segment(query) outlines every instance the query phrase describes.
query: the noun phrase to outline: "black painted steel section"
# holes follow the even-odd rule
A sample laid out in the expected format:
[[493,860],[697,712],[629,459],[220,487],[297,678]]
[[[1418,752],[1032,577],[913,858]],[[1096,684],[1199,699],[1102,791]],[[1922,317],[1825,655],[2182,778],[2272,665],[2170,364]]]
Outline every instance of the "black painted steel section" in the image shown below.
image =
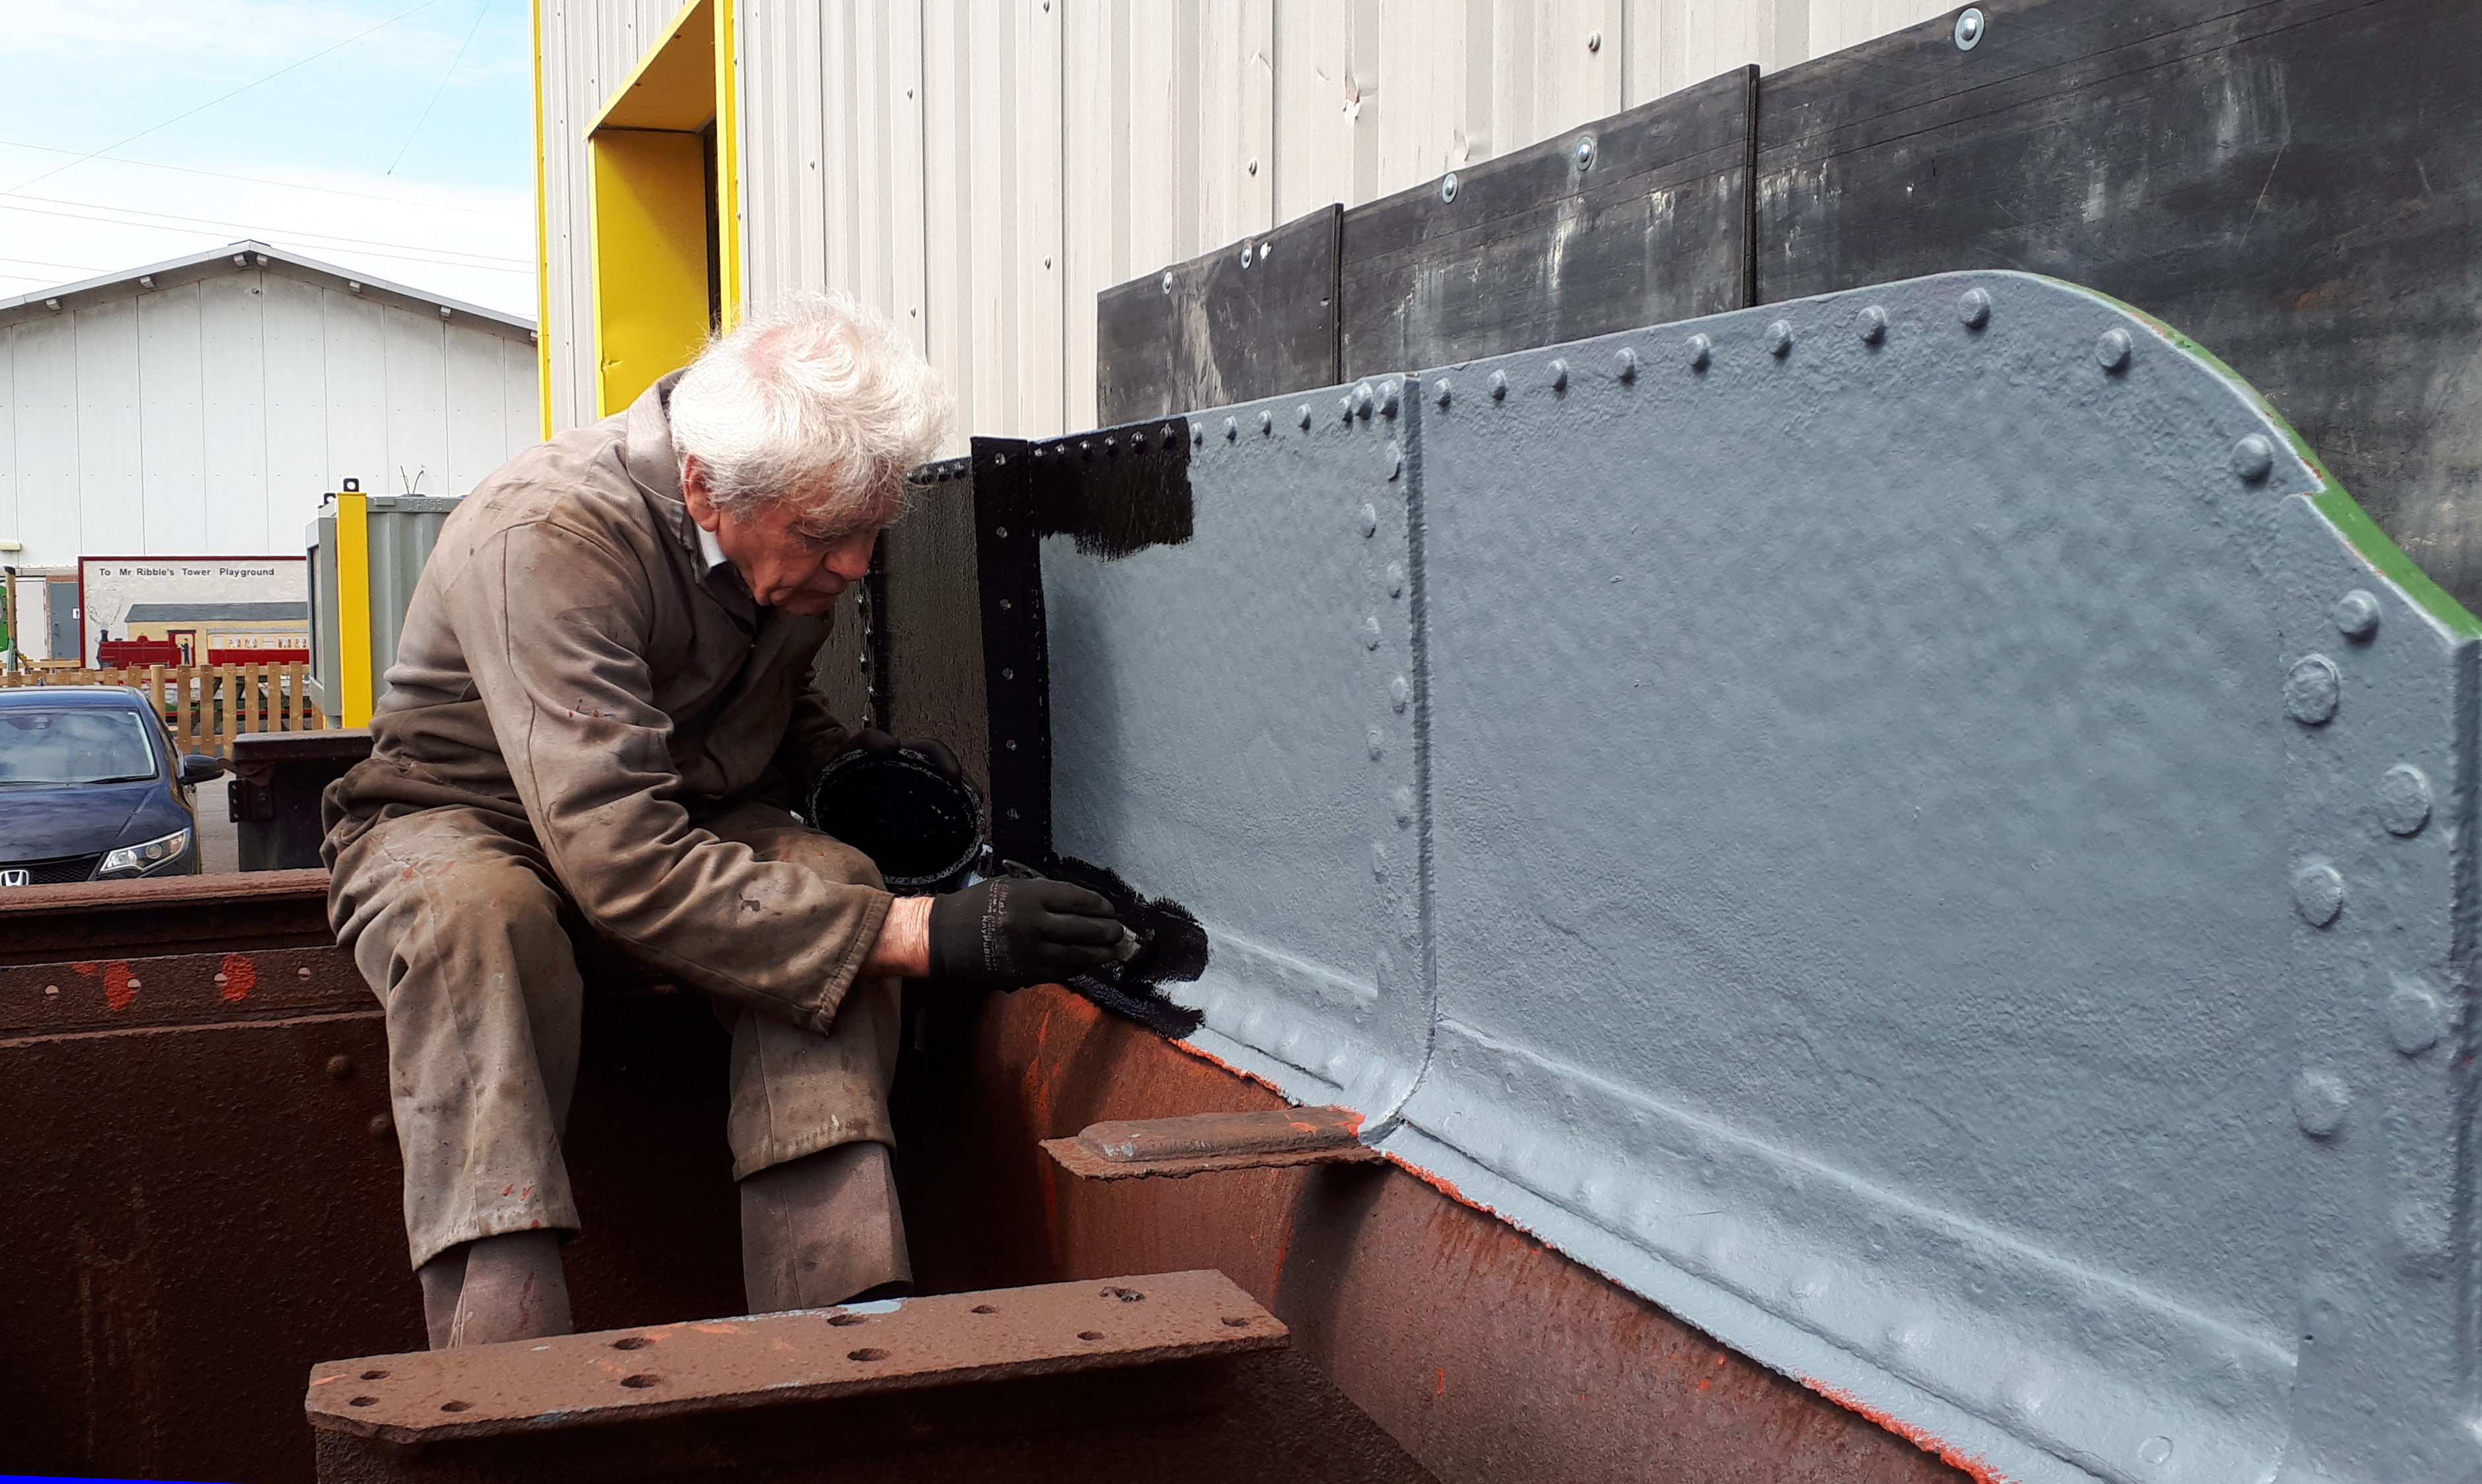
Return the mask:
[[1341,208],[1332,204],[1259,236],[1105,291],[1098,296],[1097,416],[1107,426],[1164,416],[1340,380],[1337,313],[1338,228]]
[[1027,444],[1016,439],[973,439],[970,471],[974,506],[986,703],[989,717],[991,846],[998,859],[1042,863],[1050,852],[1050,733],[1047,707],[1048,678],[1038,531]]
[[1757,69],[1746,67],[1457,172],[1453,200],[1439,179],[1347,211],[1342,224],[1340,379],[1433,366],[1744,307],[1751,280],[1749,168]]
[[2018,268],[2073,279],[2122,299],[2196,338],[2268,395],[2392,538],[2465,604],[2482,608],[2482,337],[2475,334],[2482,283],[2482,7],[2461,0],[2032,0],[1997,10],[1974,51],[1957,50],[1947,16],[1767,77],[1760,83],[1759,297],[1768,302],[1958,268]]

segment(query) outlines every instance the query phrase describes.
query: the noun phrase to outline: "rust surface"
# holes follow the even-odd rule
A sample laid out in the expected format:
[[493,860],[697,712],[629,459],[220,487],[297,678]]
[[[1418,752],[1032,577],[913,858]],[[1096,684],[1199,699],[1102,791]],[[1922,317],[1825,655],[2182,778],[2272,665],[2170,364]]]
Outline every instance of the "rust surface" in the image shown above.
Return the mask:
[[321,1364],[312,1370],[304,1406],[314,1427],[411,1444],[595,1426],[686,1413],[789,1404],[911,1388],[1094,1370],[1281,1348],[1288,1341],[1285,1327],[1219,1272],[1182,1272],[909,1299],[887,1312],[835,1308],[700,1321]]
[[1154,1119],[1106,1121],[1091,1125],[1073,1138],[1043,1140],[1041,1147],[1065,1169],[1082,1178],[1107,1180],[1153,1177],[1179,1178],[1204,1173],[1335,1162],[1372,1162],[1384,1157],[1359,1142],[1360,1116],[1344,1108],[1319,1107],[1217,1112]]
[[88,959],[332,945],[327,915],[328,872],[300,870],[154,879],[22,887],[0,893],[0,964],[17,965]]
[[1178,1181],[1095,1182],[1070,1176],[1034,1147],[1100,1121],[1284,1107],[1275,1093],[1108,1016],[1065,990],[1043,988],[993,999],[933,1028],[905,1093],[918,1134],[901,1163],[919,1271],[937,1286],[1046,1281],[1147,1269],[1219,1267],[1290,1326],[1298,1349],[1442,1480],[1675,1480],[1730,1484],[1960,1484],[1965,1475],[1869,1420],[1730,1351],[1650,1303],[1390,1163],[1256,1169]]

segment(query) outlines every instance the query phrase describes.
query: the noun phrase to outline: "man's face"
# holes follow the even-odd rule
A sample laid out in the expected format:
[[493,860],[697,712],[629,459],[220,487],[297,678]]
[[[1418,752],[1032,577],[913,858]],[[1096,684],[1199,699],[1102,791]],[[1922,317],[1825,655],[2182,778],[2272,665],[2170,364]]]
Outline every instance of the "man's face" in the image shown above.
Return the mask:
[[712,534],[757,602],[806,617],[827,613],[844,589],[866,575],[875,539],[887,521],[885,515],[857,524],[824,523],[782,501],[770,501],[737,516],[715,506],[697,459],[689,458],[683,476],[683,496],[694,520]]

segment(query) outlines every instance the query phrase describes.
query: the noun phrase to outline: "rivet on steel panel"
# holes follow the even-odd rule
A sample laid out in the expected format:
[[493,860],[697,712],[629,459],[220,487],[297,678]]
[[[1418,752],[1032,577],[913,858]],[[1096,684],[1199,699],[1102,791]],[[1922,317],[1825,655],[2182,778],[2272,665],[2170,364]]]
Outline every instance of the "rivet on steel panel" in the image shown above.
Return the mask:
[[1193,447],[1202,447],[1205,435],[1203,427],[1192,427],[1192,441]]
[[390,1113],[376,1113],[367,1121],[366,1132],[372,1138],[383,1138],[393,1135],[394,1126]]
[[2098,363],[2107,372],[2118,373],[2129,365],[2134,346],[2126,331],[2117,327],[2103,332],[2096,341],[2095,353]]
[[1176,425],[1167,424],[1162,430],[1162,443],[1164,448],[1169,449],[1175,447],[1178,439],[1178,430]]
[[2262,434],[2251,433],[2236,441],[2231,454],[2231,466],[2236,476],[2248,482],[2257,482],[2267,478],[2272,471],[2274,447]]
[[1391,442],[1387,450],[1388,465],[1386,476],[1388,481],[1393,482],[1401,478],[1404,466],[1404,455],[1401,445]]
[[1508,384],[1505,372],[1494,370],[1489,377],[1489,389],[1493,400],[1504,400],[1508,391]]
[[2331,611],[2331,615],[2337,629],[2348,638],[2359,640],[2367,639],[2377,631],[2382,615],[2381,607],[2376,597],[2364,589],[2353,589],[2337,600]]
[[1400,563],[1390,562],[1386,569],[1386,579],[1388,594],[1391,598],[1402,597],[1405,581],[1405,571]]
[[1377,615],[1370,615],[1365,618],[1362,628],[1363,639],[1366,650],[1375,652],[1384,640],[1384,630]]
[[1888,319],[1884,309],[1877,305],[1870,305],[1860,311],[1855,320],[1855,332],[1863,343],[1874,346],[1882,343],[1886,336],[1888,325]]
[[1371,416],[1376,406],[1377,398],[1371,382],[1363,381],[1357,386],[1352,394],[1354,413],[1366,421]]
[[1547,367],[1549,384],[1554,391],[1566,390],[1569,377],[1569,369],[1565,358],[1554,358]]
[[1686,360],[1692,370],[1704,371],[1711,362],[1712,341],[1707,334],[1702,332],[1691,335],[1685,343],[1684,350]]
[[1383,416],[1393,418],[1398,414],[1401,404],[1404,383],[1403,378],[1392,377],[1383,379],[1379,386],[1379,411]]
[[2350,1091],[2340,1077],[2326,1071],[2307,1071],[2297,1078],[2292,1091],[2296,1122],[2304,1133],[2321,1139],[2332,1137],[2341,1129],[2350,1101]]
[[1988,291],[1973,287],[1958,297],[1957,311],[1960,320],[1967,328],[1978,329],[1986,327],[1991,316],[1993,302]]
[[1786,356],[1792,347],[1794,338],[1793,329],[1788,321],[1779,319],[1771,323],[1765,333],[1765,340],[1770,353],[1779,358]]
[[1374,537],[1378,527],[1378,513],[1374,505],[1366,503],[1360,508],[1360,526],[1361,534],[1366,538]]
[[1638,368],[1638,357],[1633,349],[1624,348],[1617,352],[1615,359],[1615,375],[1622,382],[1634,382]]
[[2445,1004],[2438,995],[2418,984],[2399,979],[2388,1002],[2387,1013],[2390,1041],[2400,1054],[2416,1056],[2438,1043],[2446,1032],[2448,1017]]
[[1311,427],[1313,419],[1313,412],[1309,404],[1305,403],[1299,405],[1297,417],[1299,427],[1306,431]]
[[2325,927],[2333,924],[2340,913],[2345,892],[2343,878],[2332,866],[2314,860],[2302,863],[2295,869],[2289,883],[2298,914],[2313,926]]
[[1970,51],[1976,47],[1986,33],[1987,21],[1983,12],[1977,8],[1967,8],[1958,15],[1952,33],[1955,46],[1962,51]]
[[1452,385],[1448,379],[1442,378],[1436,385],[1434,394],[1436,404],[1442,408],[1448,407],[1452,400]]
[[2321,725],[2333,718],[2340,702],[2340,672],[2333,662],[2322,655],[2310,654],[2296,662],[2287,674],[2284,693],[2286,713],[2295,720],[2306,725]]
[[332,1055],[326,1061],[326,1072],[330,1079],[341,1082],[351,1079],[355,1070],[354,1064],[349,1057],[340,1054]]
[[1407,709],[1413,691],[1409,677],[1399,674],[1392,679],[1389,686],[1391,704],[1394,710],[1401,713]]
[[2382,776],[2376,790],[2376,811],[2384,827],[2398,837],[2410,837],[2420,832],[2432,816],[2433,793],[2427,776],[2420,768],[2409,764],[2399,764],[2388,769]]
[[1395,790],[1393,796],[1397,821],[1400,826],[1410,826],[1413,820],[1415,801],[1413,791],[1410,786],[1401,786]]
[[1225,421],[1224,430],[1224,436],[1228,442],[1232,442],[1237,440],[1239,429],[1237,419],[1228,416]]
[[1257,423],[1262,435],[1271,434],[1274,423],[1274,416],[1272,410],[1262,408],[1257,415]]
[[1456,173],[1451,172],[1443,176],[1440,187],[1440,195],[1443,203],[1453,203],[1457,196],[1459,186],[1459,178]]
[[1371,867],[1374,879],[1385,880],[1387,875],[1387,858],[1385,844],[1381,842],[1373,842],[1370,847]]
[[1354,404],[1352,396],[1348,393],[1340,397],[1338,401],[1339,421],[1348,425],[1354,420]]
[[1372,761],[1378,761],[1385,751],[1385,739],[1382,730],[1376,726],[1370,726],[1366,732],[1367,754]]

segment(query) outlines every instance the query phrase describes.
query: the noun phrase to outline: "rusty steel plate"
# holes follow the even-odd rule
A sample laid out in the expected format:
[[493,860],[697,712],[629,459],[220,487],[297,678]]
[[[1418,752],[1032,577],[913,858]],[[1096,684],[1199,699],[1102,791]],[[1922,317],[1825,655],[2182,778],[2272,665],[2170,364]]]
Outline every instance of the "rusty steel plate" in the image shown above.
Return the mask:
[[0,1036],[233,1022],[376,1008],[376,1002],[348,952],[339,947],[285,948],[124,958],[106,944],[89,948],[90,956],[50,963],[0,965]]
[[304,1407],[312,1427],[409,1444],[518,1434],[977,1381],[1056,1374],[1282,1349],[1290,1342],[1287,1328],[1219,1271],[1190,1271],[926,1297],[878,1304],[711,1320],[320,1364],[311,1372]]
[[1043,1139],[1041,1147],[1065,1169],[1084,1179],[1178,1178],[1216,1171],[1274,1168],[1307,1164],[1378,1161],[1385,1157],[1360,1142],[1360,1115],[1342,1107],[1300,1107],[1095,1123],[1073,1138]]

